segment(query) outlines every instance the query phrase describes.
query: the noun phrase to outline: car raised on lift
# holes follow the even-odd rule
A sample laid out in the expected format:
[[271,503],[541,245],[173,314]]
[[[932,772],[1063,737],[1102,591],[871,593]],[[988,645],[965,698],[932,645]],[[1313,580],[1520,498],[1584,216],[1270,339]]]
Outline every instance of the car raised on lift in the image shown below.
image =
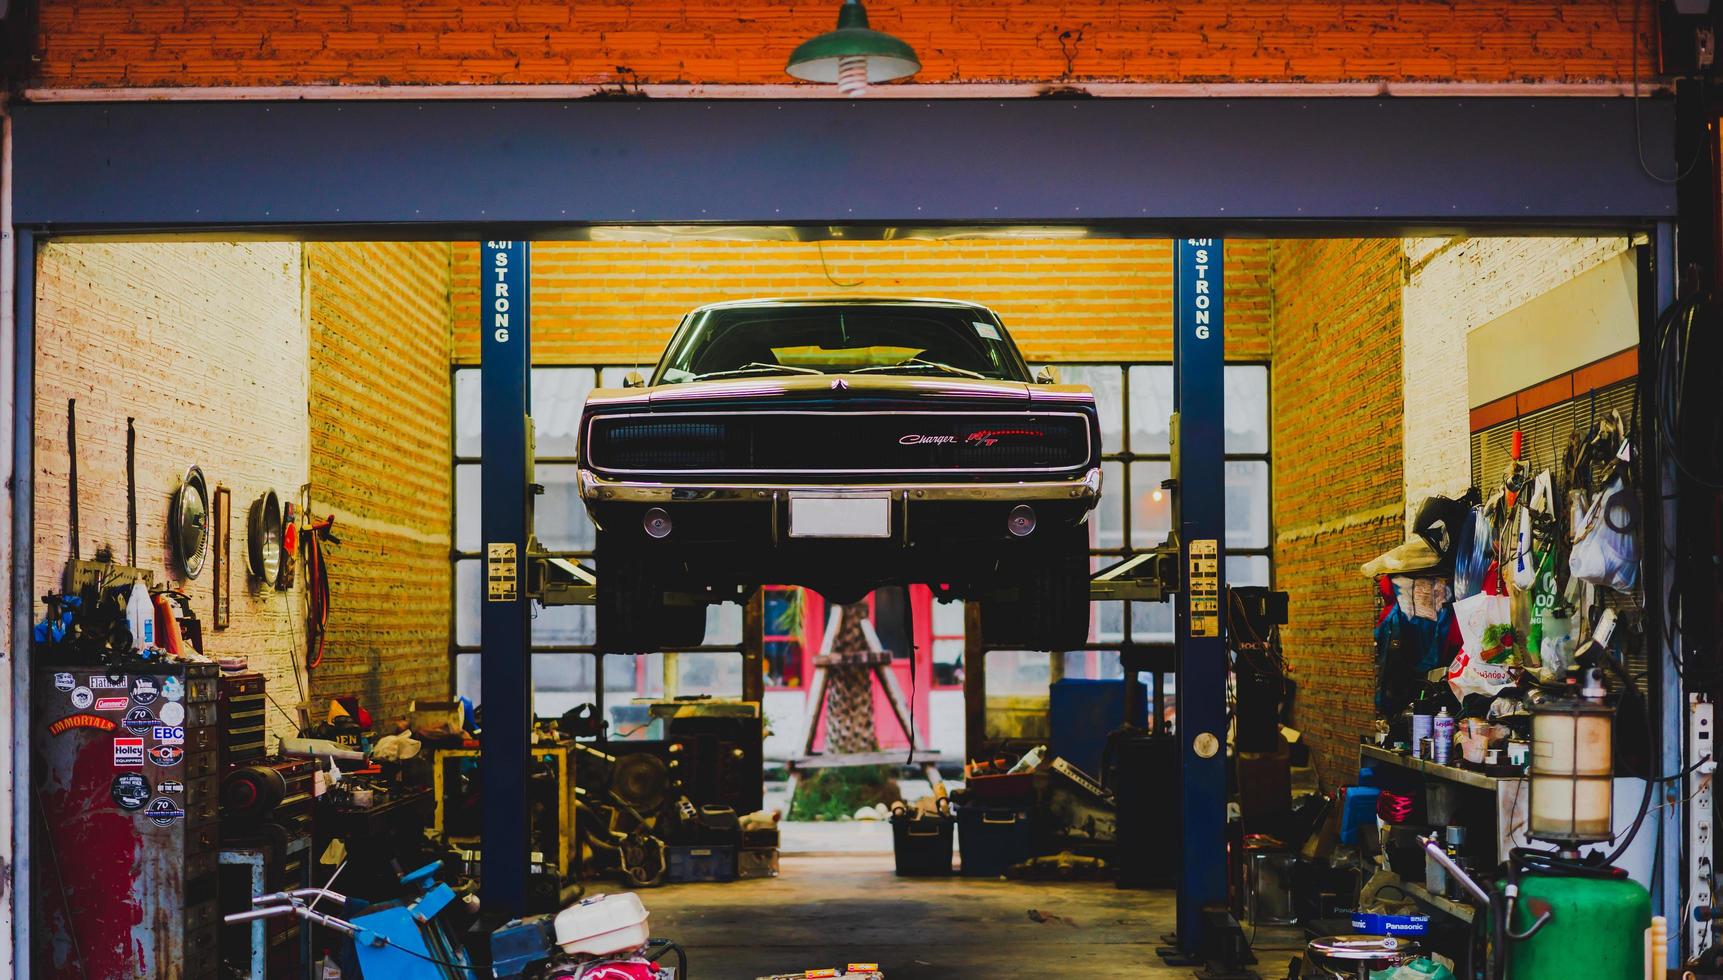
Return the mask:
[[591,393],[584,407],[577,458],[580,494],[596,526],[597,642],[605,651],[633,653],[696,646],[704,639],[706,603],[744,599],[763,584],[802,585],[837,603],[854,602],[882,585],[925,584],[942,600],[978,601],[987,642],[1054,651],[1084,644],[1089,626],[1089,517],[1101,493],[1100,434],[1092,391],[1032,374],[995,313],[973,303],[932,299],[824,298],[747,300],[706,305],[685,315],[650,378]]

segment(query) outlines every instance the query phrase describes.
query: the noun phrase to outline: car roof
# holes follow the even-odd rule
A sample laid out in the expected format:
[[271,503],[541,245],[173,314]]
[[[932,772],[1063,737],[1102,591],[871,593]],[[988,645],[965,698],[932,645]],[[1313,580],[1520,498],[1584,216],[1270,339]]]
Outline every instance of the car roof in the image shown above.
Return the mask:
[[817,306],[848,306],[865,305],[930,307],[981,310],[992,313],[991,308],[979,303],[952,299],[929,297],[847,296],[812,296],[808,297],[766,297],[716,302],[697,307],[690,313],[699,313],[713,310],[758,307]]

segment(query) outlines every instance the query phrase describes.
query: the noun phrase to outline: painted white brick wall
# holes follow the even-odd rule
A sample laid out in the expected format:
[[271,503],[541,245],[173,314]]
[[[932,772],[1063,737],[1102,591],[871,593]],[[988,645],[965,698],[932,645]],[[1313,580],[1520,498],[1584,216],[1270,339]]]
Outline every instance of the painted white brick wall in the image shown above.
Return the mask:
[[1407,282],[1403,293],[1404,481],[1408,528],[1419,502],[1432,494],[1462,494],[1470,482],[1466,341],[1467,333],[1628,249],[1626,238],[1406,238]]
[[[138,565],[176,576],[167,545],[166,518],[171,493],[190,464],[201,464],[208,480],[233,491],[231,628],[213,630],[212,567],[184,585],[203,624],[207,654],[243,656],[266,674],[272,699],[289,709],[301,700],[293,663],[304,664],[303,591],[259,593],[250,587],[244,567],[246,514],[252,501],[268,489],[294,500],[308,479],[308,340],[302,288],[302,247],[294,243],[57,243],[45,248],[38,271],[35,595],[58,589],[69,550],[67,399],[77,399],[81,557],[92,558],[98,546],[111,546],[118,561],[126,558],[125,422],[129,415],[137,418]],[[277,736],[291,730],[287,715],[270,708],[270,724]]]

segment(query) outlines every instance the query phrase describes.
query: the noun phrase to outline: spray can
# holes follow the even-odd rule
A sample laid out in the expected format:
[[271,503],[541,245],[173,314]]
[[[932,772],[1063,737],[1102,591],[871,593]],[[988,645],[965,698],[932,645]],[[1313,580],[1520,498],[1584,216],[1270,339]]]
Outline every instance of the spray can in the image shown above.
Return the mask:
[[1428,701],[1421,700],[1413,705],[1411,720],[1411,741],[1413,748],[1413,755],[1421,757],[1424,740],[1432,738],[1434,713],[1427,711]]
[[1432,720],[1432,734],[1434,754],[1434,761],[1439,764],[1448,764],[1450,760],[1456,725],[1455,720],[1444,705]]

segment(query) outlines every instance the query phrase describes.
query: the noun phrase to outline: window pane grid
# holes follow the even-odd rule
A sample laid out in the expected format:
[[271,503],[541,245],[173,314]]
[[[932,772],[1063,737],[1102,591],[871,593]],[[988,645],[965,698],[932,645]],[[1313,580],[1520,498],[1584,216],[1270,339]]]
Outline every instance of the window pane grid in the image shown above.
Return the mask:
[[[1106,564],[1141,553],[1164,541],[1168,519],[1151,495],[1136,501],[1137,483],[1151,483],[1150,495],[1171,465],[1166,418],[1170,414],[1172,365],[1164,361],[1134,362],[1057,362],[1064,382],[1089,384],[1095,391],[1105,444],[1120,447],[1101,454],[1107,493],[1093,522],[1090,555]],[[1248,505],[1229,507],[1227,555],[1250,568],[1244,577],[1272,579],[1271,447],[1268,441],[1268,363],[1229,361],[1226,365],[1226,462],[1229,471],[1228,494]],[[580,401],[598,384],[615,384],[631,368],[615,366],[534,366],[533,412],[541,430],[538,448],[554,450],[535,455],[535,467],[572,466]],[[1117,648],[1120,642],[1160,642],[1162,631],[1154,628],[1164,616],[1170,624],[1171,604],[1095,603],[1096,637],[1084,650]],[[478,368],[464,367],[455,370],[455,466],[478,464]],[[554,537],[559,545],[586,545],[592,530],[576,495],[569,495],[574,502],[563,510],[568,519]],[[457,600],[463,564],[476,568],[482,552],[459,531],[461,523],[457,514],[457,540],[451,556],[457,567]],[[476,615],[468,637],[458,614],[451,658],[476,658]],[[564,656],[597,655],[589,644],[534,642],[532,653]],[[590,547],[564,547],[548,551],[554,557],[588,561],[594,556]],[[741,646],[710,645],[685,652],[740,653]]]
[[[1104,446],[1116,447],[1101,454],[1104,494],[1091,521],[1091,566],[1094,571],[1152,549],[1164,541],[1170,524],[1170,501],[1153,499],[1161,481],[1170,474],[1170,425],[1173,366],[1167,362],[1054,362],[1062,382],[1087,384],[1095,390]],[[1272,584],[1271,446],[1268,439],[1268,363],[1228,361],[1225,366],[1226,402],[1224,463],[1228,475],[1225,490],[1229,498],[1226,555],[1238,574],[1228,581]],[[1080,649],[1090,652],[1116,649],[1120,643],[1171,643],[1173,609],[1171,603],[1093,602],[1091,641]]]
[[[593,561],[593,529],[575,490],[573,476],[580,411],[588,392],[602,384],[618,385],[630,367],[539,365],[532,367],[532,413],[535,425],[535,476],[548,490],[536,502],[537,528],[548,557]],[[454,416],[452,455],[456,492],[453,548],[455,613],[449,658],[457,693],[477,694],[480,650],[479,624],[482,548],[479,525],[482,436],[478,367],[464,366],[453,370]],[[563,701],[592,699],[600,676],[607,693],[661,694],[661,656],[602,655],[596,648],[591,606],[535,607],[528,653],[535,658],[535,710],[559,714]],[[690,664],[684,667],[685,682],[709,675],[727,690],[740,675],[742,643],[739,607],[717,606],[709,614],[708,643],[680,651],[697,661],[702,654],[730,655],[735,665],[718,671]],[[607,706],[608,715],[622,705]]]

